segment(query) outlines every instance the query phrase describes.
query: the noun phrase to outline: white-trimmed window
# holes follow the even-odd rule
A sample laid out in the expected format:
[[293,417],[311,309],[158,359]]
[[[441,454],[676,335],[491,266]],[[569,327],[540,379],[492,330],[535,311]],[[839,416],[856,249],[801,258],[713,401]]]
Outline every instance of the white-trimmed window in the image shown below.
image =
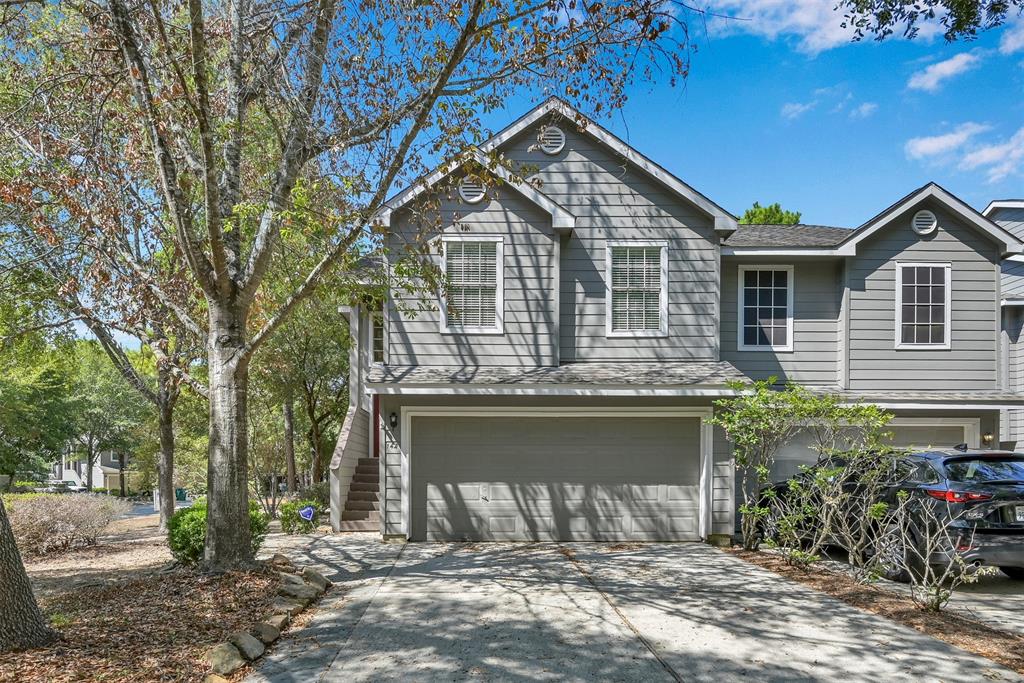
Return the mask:
[[950,349],[950,319],[951,263],[912,263],[896,262],[896,321],[895,340],[896,348],[925,349]]
[[443,241],[443,262],[445,289],[442,310],[442,331],[493,334],[501,334],[503,330],[503,241],[500,236],[444,236]]
[[370,314],[371,330],[371,362],[381,364],[386,363],[385,318],[382,304],[379,304],[372,309]]
[[647,241],[608,242],[607,253],[607,268],[606,319],[608,336],[665,336],[668,330],[667,311],[668,272],[667,243]]
[[793,295],[794,287],[793,266],[752,265],[739,267],[738,286],[739,291],[737,330],[737,345],[739,350],[750,351],[791,351],[793,347]]

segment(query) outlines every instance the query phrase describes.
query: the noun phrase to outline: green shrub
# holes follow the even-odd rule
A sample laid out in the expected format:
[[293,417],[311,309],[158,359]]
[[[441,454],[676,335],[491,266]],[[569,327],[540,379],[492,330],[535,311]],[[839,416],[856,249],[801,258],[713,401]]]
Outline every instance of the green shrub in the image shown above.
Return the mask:
[[105,495],[109,493],[108,489],[104,487],[95,487],[92,489],[92,493]]
[[125,502],[96,495],[76,494],[25,493],[5,495],[4,502],[12,529],[19,548],[25,553],[31,555],[41,555],[53,552],[61,552],[84,546],[94,545],[99,534],[110,522],[129,511],[131,507]]
[[25,491],[30,491],[36,487],[40,486],[40,483],[35,481],[29,480],[16,480],[12,485],[12,490]]
[[[178,510],[171,518],[168,525],[168,543],[175,559],[183,564],[190,565],[198,564],[203,556],[206,531],[206,523],[207,507],[205,499],[199,499],[192,506]],[[252,550],[254,555],[261,546],[268,530],[269,518],[261,510],[257,502],[249,500],[249,513]]]
[[[319,515],[323,513],[324,508],[316,500],[308,499],[306,500],[296,500],[283,502],[279,507],[278,515],[284,532],[290,534],[298,534],[309,533],[315,530],[318,525]],[[309,505],[314,508],[313,520],[307,521],[299,515],[299,510]]]

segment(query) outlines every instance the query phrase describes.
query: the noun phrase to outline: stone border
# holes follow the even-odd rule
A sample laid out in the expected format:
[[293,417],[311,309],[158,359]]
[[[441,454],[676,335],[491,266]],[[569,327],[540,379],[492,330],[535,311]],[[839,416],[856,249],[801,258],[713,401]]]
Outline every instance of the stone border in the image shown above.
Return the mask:
[[308,565],[300,569],[288,557],[276,553],[268,562],[269,566],[276,571],[282,580],[277,597],[272,606],[273,614],[265,620],[252,625],[248,631],[239,631],[230,635],[226,642],[216,645],[207,652],[206,659],[213,671],[205,676],[204,683],[227,683],[225,676],[229,676],[247,664],[261,657],[269,646],[278,639],[289,624],[291,619],[302,612],[323,595],[332,584],[327,578]]

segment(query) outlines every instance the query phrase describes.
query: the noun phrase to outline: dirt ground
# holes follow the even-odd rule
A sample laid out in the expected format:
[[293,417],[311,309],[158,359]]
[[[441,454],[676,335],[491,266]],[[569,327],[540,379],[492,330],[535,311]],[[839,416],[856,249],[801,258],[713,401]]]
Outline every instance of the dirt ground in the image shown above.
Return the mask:
[[731,552],[738,557],[832,596],[861,609],[882,616],[965,650],[980,655],[1018,672],[1024,674],[1024,637],[998,630],[981,623],[947,611],[936,613],[922,610],[908,597],[868,585],[861,584],[845,574],[822,567],[797,568],[789,565],[780,556],[761,552],[751,552],[734,548]]
[[0,681],[24,683],[99,680],[122,683],[141,681],[199,681],[207,669],[204,653],[231,633],[246,628],[270,614],[280,578],[268,571],[239,572],[211,575],[173,566],[163,535],[158,532],[156,515],[124,518],[112,524],[97,546],[50,557],[31,559],[25,563],[41,608],[62,638],[50,647],[10,654],[0,659]]

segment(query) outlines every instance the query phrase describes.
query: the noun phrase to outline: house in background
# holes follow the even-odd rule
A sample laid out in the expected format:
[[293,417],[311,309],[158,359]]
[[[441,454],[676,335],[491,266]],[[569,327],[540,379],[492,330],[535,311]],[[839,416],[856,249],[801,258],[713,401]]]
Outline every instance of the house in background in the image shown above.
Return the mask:
[[[121,455],[113,451],[104,451],[97,458],[92,468],[93,488],[105,488],[109,490],[120,490],[120,459]],[[64,455],[52,465],[49,478],[67,481],[72,481],[81,486],[86,486],[88,479],[88,466],[83,460]],[[126,490],[137,491],[141,482],[141,473],[127,469],[124,473]]]
[[[380,309],[351,308],[351,402],[331,467],[333,528],[364,529],[411,540],[695,540],[733,532],[736,508],[733,450],[723,432],[704,424],[716,399],[732,394],[728,382],[773,377],[892,409],[896,444],[994,448],[1018,438],[1016,411],[1024,404],[1018,369],[1018,309],[1003,294],[1022,249],[1021,233],[993,208],[984,216],[936,184],[918,188],[855,230],[831,227],[743,225],[721,207],[595,123],[579,128],[581,115],[555,98],[529,112],[458,163],[440,169],[393,198],[378,218],[388,229],[387,258],[399,259],[408,247],[428,240],[446,282],[433,310],[412,314],[420,302],[396,287]],[[781,455],[776,476],[782,477],[812,457],[809,449],[795,442]],[[522,180],[499,166],[481,174],[493,152],[530,171]]]

